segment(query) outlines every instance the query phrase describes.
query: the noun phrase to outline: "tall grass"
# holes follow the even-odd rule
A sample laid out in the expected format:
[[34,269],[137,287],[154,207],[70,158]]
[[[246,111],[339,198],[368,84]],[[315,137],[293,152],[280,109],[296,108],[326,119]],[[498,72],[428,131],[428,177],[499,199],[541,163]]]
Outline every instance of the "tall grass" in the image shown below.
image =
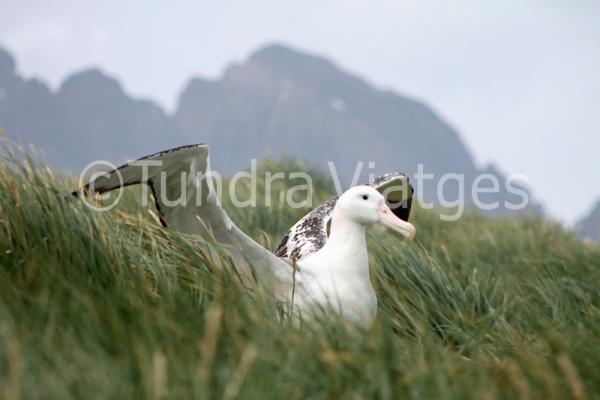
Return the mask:
[[[149,210],[139,206],[138,190],[128,190],[120,207],[105,213],[92,212],[80,202],[65,200],[64,195],[75,186],[74,180],[56,177],[46,169],[18,168],[9,163],[0,167],[0,398],[8,398],[275,398],[568,398],[600,398],[600,248],[584,244],[558,226],[542,219],[490,220],[471,214],[454,223],[442,222],[426,211],[416,210],[413,221],[418,228],[417,240],[407,244],[396,235],[374,227],[369,234],[370,259],[379,302],[379,316],[371,332],[360,333],[335,318],[325,318],[316,326],[299,328],[279,319],[279,305],[266,291],[246,289],[238,280],[226,252],[208,240],[183,236],[161,228]],[[275,189],[271,207],[227,210],[239,226],[272,250],[289,226],[308,209],[288,210]],[[332,193],[326,178],[316,173],[316,199],[325,199]],[[299,167],[292,161],[262,163],[262,170],[281,171]]]

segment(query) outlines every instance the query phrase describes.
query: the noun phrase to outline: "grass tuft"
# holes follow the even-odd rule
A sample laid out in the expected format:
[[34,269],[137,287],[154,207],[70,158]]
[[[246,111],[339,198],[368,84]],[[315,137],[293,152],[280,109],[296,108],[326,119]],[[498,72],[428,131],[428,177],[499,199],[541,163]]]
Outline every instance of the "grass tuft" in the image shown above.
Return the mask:
[[[75,180],[59,177],[21,157],[0,166],[0,397],[5,398],[275,398],[524,398],[600,398],[600,248],[582,243],[559,226],[541,219],[491,220],[471,214],[454,223],[441,222],[425,210],[417,210],[413,220],[419,231],[415,243],[405,243],[397,236],[376,228],[370,230],[369,245],[373,276],[379,300],[379,314],[374,329],[362,335],[334,318],[323,318],[316,327],[302,329],[280,321],[281,306],[266,292],[246,289],[231,268],[231,258],[209,239],[187,237],[160,227],[150,209],[139,206],[138,189],[128,189],[119,208],[100,214],[64,197],[76,184]],[[278,192],[286,190],[286,181],[276,181],[270,207],[237,210],[224,201],[233,220],[254,238],[272,250],[288,227],[307,212],[308,208],[289,210]],[[331,196],[331,184],[313,170],[316,204]],[[266,161],[259,166],[260,171],[292,171],[300,166],[292,160]]]

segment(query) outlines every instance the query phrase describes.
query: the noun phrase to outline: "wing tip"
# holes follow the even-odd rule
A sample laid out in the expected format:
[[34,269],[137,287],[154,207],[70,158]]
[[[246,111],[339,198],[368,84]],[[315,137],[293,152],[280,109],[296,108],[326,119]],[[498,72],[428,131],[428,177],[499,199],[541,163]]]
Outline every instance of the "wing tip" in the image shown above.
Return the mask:
[[[161,157],[174,152],[187,149],[199,148],[197,149],[203,148],[209,151],[210,147],[207,143],[197,143],[195,144],[184,145],[164,150],[139,158],[135,161],[144,160],[157,157]],[[127,163],[119,167],[120,168],[127,166],[130,163]]]

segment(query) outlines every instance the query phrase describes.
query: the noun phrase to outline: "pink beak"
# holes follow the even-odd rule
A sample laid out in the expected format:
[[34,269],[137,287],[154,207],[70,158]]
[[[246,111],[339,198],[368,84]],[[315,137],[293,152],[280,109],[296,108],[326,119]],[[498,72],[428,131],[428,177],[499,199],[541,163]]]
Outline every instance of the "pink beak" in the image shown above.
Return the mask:
[[397,217],[387,205],[383,200],[379,209],[380,223],[404,235],[407,239],[411,240],[415,236],[416,228],[412,224],[401,219]]

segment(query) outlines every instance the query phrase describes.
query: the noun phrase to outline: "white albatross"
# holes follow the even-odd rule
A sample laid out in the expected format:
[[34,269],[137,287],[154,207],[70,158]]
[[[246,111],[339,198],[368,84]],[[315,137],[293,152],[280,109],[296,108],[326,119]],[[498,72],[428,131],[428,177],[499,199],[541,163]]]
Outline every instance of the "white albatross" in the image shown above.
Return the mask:
[[[101,193],[136,184],[146,184],[151,190],[162,225],[190,235],[211,235],[230,252],[239,268],[244,268],[260,281],[269,285],[279,299],[293,305],[294,316],[308,319],[318,310],[332,311],[347,320],[367,328],[371,326],[376,315],[377,301],[370,279],[366,239],[366,225],[380,223],[410,239],[415,235],[415,228],[408,220],[413,190],[406,176],[400,173],[386,174],[365,185],[355,186],[344,193],[325,202],[294,224],[273,254],[245,234],[233,223],[219,204],[210,170],[207,145],[199,144],[180,147],[151,155],[123,165],[96,178],[72,194],[78,196],[84,193]],[[326,227],[331,222],[329,235]]]

